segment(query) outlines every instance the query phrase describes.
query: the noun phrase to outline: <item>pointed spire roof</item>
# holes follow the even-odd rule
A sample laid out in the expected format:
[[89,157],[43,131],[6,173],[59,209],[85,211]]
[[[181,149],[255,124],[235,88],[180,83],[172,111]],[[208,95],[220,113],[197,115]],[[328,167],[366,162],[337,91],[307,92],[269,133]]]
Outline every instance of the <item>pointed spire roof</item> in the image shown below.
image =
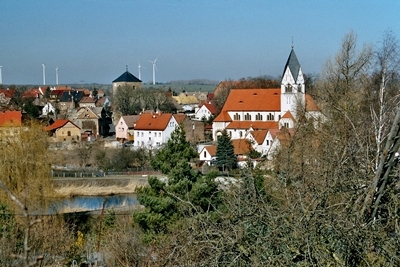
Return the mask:
[[143,82],[140,80],[128,71],[128,69],[126,66],[126,71],[120,76],[111,83],[120,82]]
[[298,75],[301,67],[296,55],[292,45],[292,49],[288,59],[284,68],[284,71],[282,76],[282,78],[287,68],[289,68],[295,80],[296,83],[297,81]]

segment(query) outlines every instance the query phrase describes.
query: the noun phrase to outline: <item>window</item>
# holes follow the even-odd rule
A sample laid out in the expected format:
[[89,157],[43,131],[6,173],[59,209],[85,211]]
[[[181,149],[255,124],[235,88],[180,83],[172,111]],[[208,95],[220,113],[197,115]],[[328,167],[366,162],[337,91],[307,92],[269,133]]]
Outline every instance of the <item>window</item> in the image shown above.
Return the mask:
[[137,132],[137,137],[139,137],[139,132]]
[[67,136],[71,136],[71,132],[69,130],[67,133]]
[[143,132],[141,132],[141,137],[143,137]]
[[292,85],[288,84],[285,86],[285,92],[287,93],[291,93],[293,89],[292,90]]
[[157,135],[156,131],[155,133],[154,131],[154,137],[158,136]]
[[239,131],[239,136],[242,137],[243,133],[242,135],[242,131]]
[[229,136],[232,137],[232,131],[229,131]]
[[263,118],[262,119],[263,116],[259,113],[257,114],[256,115],[256,119],[257,121],[261,121]]
[[246,113],[244,117],[245,120],[251,120],[251,115],[248,113]]
[[206,152],[205,150],[203,156],[206,157],[207,155],[206,156]]
[[143,142],[142,140],[141,145],[144,146],[144,141]]
[[161,132],[159,132],[159,137],[161,137]]
[[269,143],[269,140],[266,140],[266,144],[268,147]]
[[289,128],[289,123],[285,122],[284,125],[284,127]]
[[124,131],[124,128],[122,126],[122,131]]
[[149,137],[149,141],[151,141],[151,137]]
[[234,120],[240,120],[240,116],[237,112],[234,116]]

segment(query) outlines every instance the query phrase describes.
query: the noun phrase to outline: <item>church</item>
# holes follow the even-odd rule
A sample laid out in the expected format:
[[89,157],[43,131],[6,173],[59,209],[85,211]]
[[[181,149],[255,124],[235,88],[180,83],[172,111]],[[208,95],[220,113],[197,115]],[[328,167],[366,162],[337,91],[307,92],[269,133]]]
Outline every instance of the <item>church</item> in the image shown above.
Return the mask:
[[259,152],[263,155],[267,155],[271,153],[272,148],[277,146],[279,133],[283,127],[288,130],[293,129],[296,121],[296,114],[299,109],[305,110],[307,116],[319,117],[319,110],[312,97],[305,92],[304,78],[302,69],[292,46],[291,51],[284,68],[280,88],[264,89],[231,89],[222,109],[219,115],[213,121],[212,132],[214,142],[225,128],[232,140],[245,139],[249,140],[255,150]]

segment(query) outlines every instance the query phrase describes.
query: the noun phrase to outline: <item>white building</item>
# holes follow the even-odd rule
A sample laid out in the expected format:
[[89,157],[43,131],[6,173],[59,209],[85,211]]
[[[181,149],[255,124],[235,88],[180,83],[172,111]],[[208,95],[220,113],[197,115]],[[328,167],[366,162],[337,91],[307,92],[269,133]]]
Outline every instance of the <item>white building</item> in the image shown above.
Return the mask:
[[159,147],[163,144],[167,143],[172,133],[179,124],[178,123],[172,113],[168,113],[155,112],[151,114],[141,114],[139,119],[138,119],[134,128],[134,147],[144,147],[150,149]]

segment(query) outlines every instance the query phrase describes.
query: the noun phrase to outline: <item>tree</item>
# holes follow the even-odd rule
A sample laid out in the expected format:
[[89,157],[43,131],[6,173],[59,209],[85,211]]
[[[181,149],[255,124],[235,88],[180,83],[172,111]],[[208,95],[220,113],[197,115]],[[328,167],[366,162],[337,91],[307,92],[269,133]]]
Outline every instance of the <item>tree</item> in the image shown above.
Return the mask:
[[149,187],[139,188],[137,191],[138,202],[145,207],[144,211],[134,213],[134,221],[149,235],[148,240],[152,240],[155,238],[154,234],[164,234],[170,232],[178,221],[182,219],[184,215],[191,216],[209,210],[213,210],[219,204],[219,199],[218,188],[214,181],[215,173],[202,177],[200,173],[189,165],[189,160],[198,155],[186,140],[184,129],[180,126],[175,129],[166,145],[155,155],[151,162],[154,169],[161,170],[168,177],[161,180],[155,177],[149,178]]
[[121,116],[138,114],[141,112],[142,108],[141,99],[141,95],[140,90],[134,90],[130,87],[129,86],[125,86],[125,87],[118,88],[118,89],[114,97],[115,107],[116,110]]
[[154,158],[151,160],[151,164],[154,169],[159,170],[163,173],[168,175],[181,161],[188,163],[193,158],[198,157],[196,152],[188,141],[186,141],[185,132],[182,125],[179,125],[171,134],[171,136],[166,145],[158,151]]
[[216,161],[216,165],[223,170],[223,171],[232,169],[235,165],[237,161],[236,157],[234,153],[234,147],[226,130],[223,130],[221,135],[219,136],[218,137],[217,142],[216,157],[217,157]]
[[[17,256],[24,262],[24,266],[32,266],[32,260],[30,256],[30,248],[29,239],[31,236],[31,229],[39,220],[30,213],[45,208],[49,198],[53,194],[50,176],[50,166],[48,156],[46,135],[40,125],[31,124],[31,125],[14,129],[15,136],[11,139],[1,135],[1,140],[7,144],[1,146],[0,151],[2,158],[0,162],[0,167],[1,171],[0,176],[0,200],[8,205],[13,212],[21,214],[20,222],[24,227],[24,237],[22,253]],[[14,253],[19,254],[16,250]]]

